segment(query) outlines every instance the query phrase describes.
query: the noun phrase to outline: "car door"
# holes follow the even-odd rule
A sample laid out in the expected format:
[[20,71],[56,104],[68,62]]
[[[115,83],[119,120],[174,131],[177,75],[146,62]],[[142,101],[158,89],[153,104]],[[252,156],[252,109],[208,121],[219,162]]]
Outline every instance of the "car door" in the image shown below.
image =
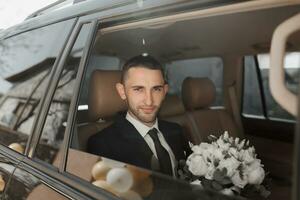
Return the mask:
[[[8,184],[12,174],[16,167],[19,161],[20,160],[13,159],[16,157],[20,157],[18,154],[11,150],[4,147],[0,147],[1,148],[0,151],[0,198],[3,198]],[[8,155],[11,154],[13,155]]]
[[19,165],[24,159],[26,160],[32,136],[32,130],[40,114],[39,110],[42,106],[43,98],[45,92],[51,82],[51,77],[56,68],[62,50],[76,19],[71,19],[65,21],[54,23],[50,25],[37,28],[1,39],[1,55],[0,62],[1,76],[1,85],[0,122],[0,169],[1,173],[0,182],[3,187],[0,192],[5,194],[1,196],[5,199],[25,199],[28,193],[28,189],[36,186],[39,182],[39,178],[32,178],[34,175],[29,174],[21,170],[23,165]]
[[[58,67],[54,72],[48,87],[44,92],[43,103],[39,111],[39,116],[33,128],[33,135],[30,141],[30,145],[27,150],[27,157],[20,163],[14,172],[6,192],[5,199],[90,199],[89,195],[86,195],[79,181],[73,177],[69,177],[62,173],[61,166],[65,162],[62,156],[65,148],[64,143],[66,128],[69,127],[67,122],[69,117],[68,113],[71,106],[71,100],[74,93],[75,80],[81,80],[77,72],[81,70],[79,66],[83,66],[89,47],[89,42],[92,38],[95,24],[88,20],[79,20],[73,28],[72,32],[67,40],[67,43],[58,62]],[[98,194],[97,196],[102,199],[109,199],[104,195]]]

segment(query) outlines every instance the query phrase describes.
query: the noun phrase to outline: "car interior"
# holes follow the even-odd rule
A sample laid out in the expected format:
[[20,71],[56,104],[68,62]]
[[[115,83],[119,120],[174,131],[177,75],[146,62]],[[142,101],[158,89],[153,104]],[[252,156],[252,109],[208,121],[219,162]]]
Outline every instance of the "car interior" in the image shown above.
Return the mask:
[[[117,95],[115,85],[120,79],[121,63],[133,56],[146,53],[153,56],[165,65],[179,61],[218,57],[222,58],[223,70],[221,75],[223,79],[222,86],[222,105],[213,106],[218,92],[213,81],[205,74],[201,77],[186,76],[182,78],[179,91],[168,94],[159,112],[159,118],[179,123],[183,127],[187,139],[195,144],[206,141],[209,134],[220,135],[227,130],[230,135],[249,139],[254,146],[267,171],[272,179],[272,187],[271,199],[290,199],[293,158],[293,130],[295,123],[291,120],[273,120],[267,117],[249,117],[243,114],[243,91],[245,71],[244,60],[246,56],[253,56],[264,53],[268,54],[273,31],[281,22],[299,12],[300,6],[286,6],[271,9],[237,10],[231,12],[205,13],[199,13],[185,18],[179,14],[168,19],[147,20],[137,23],[122,24],[114,27],[105,27],[105,23],[99,30],[95,39],[91,57],[95,58],[108,57],[119,60],[118,65],[113,67],[110,63],[90,62],[87,67],[84,84],[88,93],[88,100],[79,103],[88,104],[88,110],[77,110],[77,132],[73,138],[72,145],[73,150],[86,151],[86,145],[88,138],[113,122],[114,115],[120,111],[126,110],[126,106]],[[287,51],[296,53],[300,46],[300,34],[290,37]],[[190,69],[186,66],[181,66],[183,71]],[[194,67],[200,70],[203,66]],[[206,67],[211,67],[208,62]]]
[[[294,158],[294,135],[296,123],[295,118],[283,109],[272,99],[272,104],[268,104],[268,100],[272,98],[269,87],[269,68],[260,66],[264,57],[268,59],[273,33],[277,26],[300,11],[300,5],[283,5],[279,3],[272,6],[264,6],[258,2],[247,5],[241,4],[207,8],[202,10],[193,10],[168,16],[157,17],[142,19],[130,16],[115,23],[105,19],[99,26],[98,30],[93,38],[80,86],[76,107],[75,120],[66,163],[66,171],[88,182],[93,182],[92,168],[101,158],[87,152],[87,142],[90,137],[113,123],[116,115],[120,112],[126,111],[127,107],[116,92],[115,85],[120,81],[122,66],[125,61],[136,55],[151,55],[161,62],[164,67],[165,76],[170,87],[169,91],[158,113],[158,117],[167,121],[176,122],[182,126],[186,139],[194,144],[208,141],[208,135],[220,136],[226,131],[233,137],[245,138],[254,146],[268,176],[271,180],[271,195],[269,199],[278,200],[291,198]],[[78,63],[73,74],[73,68],[66,75],[59,86],[66,88],[53,96],[57,106],[52,112],[62,111],[63,115],[57,126],[61,135],[59,141],[55,144],[50,163],[57,167],[61,167],[62,150],[59,146],[63,140],[68,114],[67,110],[72,111],[71,104],[80,55],[77,59]],[[289,38],[286,47],[286,53],[296,55],[295,68],[291,75],[287,70],[286,75],[289,79],[286,84],[291,87],[295,94],[298,90],[300,67],[300,31]],[[15,132],[24,130],[29,127],[20,125],[25,120],[20,118],[18,123],[14,125]],[[35,113],[35,103],[28,112],[23,107],[21,112]],[[50,145],[48,134],[45,138],[45,146]],[[24,146],[28,136],[21,141]],[[57,121],[49,121],[50,126]],[[271,114],[279,113],[278,117]],[[8,146],[14,140],[9,140]]]

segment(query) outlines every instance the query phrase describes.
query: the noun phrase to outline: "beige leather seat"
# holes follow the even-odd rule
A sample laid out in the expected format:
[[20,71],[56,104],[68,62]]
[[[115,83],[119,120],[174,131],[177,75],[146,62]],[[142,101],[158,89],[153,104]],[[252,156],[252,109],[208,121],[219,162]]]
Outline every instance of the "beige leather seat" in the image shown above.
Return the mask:
[[[232,116],[226,112],[226,110],[222,108],[210,108],[215,98],[215,87],[211,80],[204,78],[186,78],[183,83],[182,88],[182,92],[183,102],[186,109],[186,114],[190,120],[194,123],[194,127],[193,131],[195,140],[199,143],[203,141],[206,141],[209,134],[220,135],[227,129],[232,136],[238,136],[238,130]],[[245,135],[245,136],[256,149],[258,155],[265,167],[264,168],[270,175],[273,178],[271,190],[271,195],[270,199],[286,199],[286,194],[290,192],[290,178],[292,175],[292,157],[293,151],[292,146],[283,142],[255,136]]]
[[182,128],[187,140],[193,142],[194,138],[192,132],[193,130],[191,122],[188,120],[185,114],[185,109],[183,103],[180,98],[176,95],[167,95],[163,102],[160,110],[158,114],[158,118],[168,121],[178,123]]
[[[70,148],[68,152],[67,171],[68,172],[77,176],[87,181],[93,181],[91,171],[94,165],[100,158],[99,156],[93,155],[85,152],[88,139],[91,135],[95,134],[112,123],[112,119],[115,114],[120,111],[126,110],[126,106],[124,102],[120,99],[115,89],[115,84],[120,81],[121,71],[113,71],[95,70],[92,74],[90,81],[89,96],[89,109],[88,114],[89,118],[88,123],[77,124],[77,129],[73,137],[77,139],[77,145]],[[61,153],[59,152],[54,162],[54,166],[58,166],[61,159],[60,160]]]
[[[121,71],[117,71],[95,70],[92,74],[90,82],[89,95],[89,103],[88,108],[89,118],[90,122],[82,125],[78,126],[77,133],[78,137],[78,149],[86,151],[86,146],[88,139],[91,135],[95,134],[112,123],[114,115],[121,111],[126,111],[127,109],[126,105],[122,99],[118,95],[115,87],[116,83],[120,81],[121,75]],[[192,128],[190,122],[186,118],[185,114],[185,110],[182,101],[175,95],[167,95],[165,99],[159,112],[159,118],[164,119],[168,121],[176,122],[181,125],[182,125],[184,133],[186,134],[188,140],[192,139],[191,138],[191,134]]]
[[199,143],[207,140],[207,136],[212,135],[218,136],[224,133],[224,131],[228,131],[230,135],[234,136],[238,136],[238,131],[237,126],[233,120],[232,116],[223,108],[213,108],[209,107],[213,104],[216,94],[216,90],[214,84],[210,79],[206,78],[194,78],[188,77],[183,81],[182,88],[182,95],[183,103],[185,107],[186,111],[186,115],[193,125],[193,129],[192,133],[194,142],[198,144]]
[[86,146],[88,139],[91,135],[95,134],[112,123],[114,117],[116,113],[123,111],[127,109],[125,102],[120,98],[117,92],[115,87],[116,83],[120,82],[121,76],[121,71],[115,70],[94,70],[90,80],[89,95],[88,110],[89,122],[85,124],[80,125],[77,127],[78,143],[78,149],[86,151]]

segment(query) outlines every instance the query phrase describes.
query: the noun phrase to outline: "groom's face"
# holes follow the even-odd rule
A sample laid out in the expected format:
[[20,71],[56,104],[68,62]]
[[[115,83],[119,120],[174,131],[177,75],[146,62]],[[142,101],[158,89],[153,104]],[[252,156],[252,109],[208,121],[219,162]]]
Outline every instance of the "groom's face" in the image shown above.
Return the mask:
[[126,78],[124,79],[123,84],[119,83],[117,85],[117,89],[120,96],[123,100],[125,100],[128,106],[128,111],[130,115],[143,123],[148,126],[152,126],[154,124],[158,111],[165,96],[168,90],[168,86],[165,82],[161,70],[154,70],[141,67],[133,67],[128,70],[126,74]]

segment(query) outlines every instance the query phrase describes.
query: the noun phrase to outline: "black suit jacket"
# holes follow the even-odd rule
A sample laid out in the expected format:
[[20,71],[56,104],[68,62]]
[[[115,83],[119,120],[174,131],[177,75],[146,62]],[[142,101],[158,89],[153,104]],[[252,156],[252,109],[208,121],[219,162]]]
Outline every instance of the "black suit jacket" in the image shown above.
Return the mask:
[[[98,133],[90,137],[88,141],[88,152],[94,154],[108,158],[142,167],[144,168],[151,169],[153,168],[153,163],[151,163],[152,158],[153,154],[151,150],[148,145],[132,124],[123,116],[118,116],[114,123],[110,126],[104,129]],[[161,131],[166,141],[172,150],[174,154],[177,161],[182,159],[186,159],[186,152],[190,152],[187,142],[182,132],[181,126],[175,123],[159,120],[158,123],[159,130]]]

